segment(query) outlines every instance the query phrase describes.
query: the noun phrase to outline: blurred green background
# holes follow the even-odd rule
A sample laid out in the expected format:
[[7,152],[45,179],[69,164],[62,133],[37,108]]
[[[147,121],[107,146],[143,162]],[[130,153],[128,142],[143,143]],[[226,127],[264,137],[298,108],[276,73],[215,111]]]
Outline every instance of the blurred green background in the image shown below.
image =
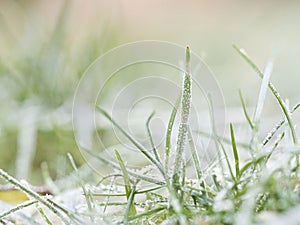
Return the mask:
[[[237,91],[241,88],[249,106],[255,106],[260,80],[251,69],[232,48],[233,43],[247,50],[253,60],[263,69],[270,58],[275,57],[275,66],[271,79],[283,97],[289,98],[292,106],[299,100],[298,90],[300,65],[300,22],[300,1],[244,1],[236,0],[218,1],[196,0],[192,1],[164,0],[142,1],[138,0],[86,1],[71,0],[67,1],[57,0],[49,1],[27,0],[0,0],[0,167],[21,178],[25,178],[35,183],[41,182],[40,164],[46,160],[53,178],[63,175],[67,166],[65,154],[71,152],[79,164],[84,162],[75,144],[71,121],[73,95],[78,81],[87,67],[96,57],[121,44],[147,39],[168,41],[183,45],[189,44],[194,52],[201,56],[215,74],[221,86],[228,109],[240,106]],[[271,116],[280,111],[273,98],[269,98],[264,115]],[[228,113],[228,120],[236,119],[234,114]]]

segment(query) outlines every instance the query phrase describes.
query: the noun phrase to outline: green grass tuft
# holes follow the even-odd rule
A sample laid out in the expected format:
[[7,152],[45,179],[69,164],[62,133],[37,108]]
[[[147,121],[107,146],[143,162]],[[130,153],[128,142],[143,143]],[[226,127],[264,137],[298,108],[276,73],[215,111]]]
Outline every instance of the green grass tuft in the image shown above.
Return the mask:
[[[147,136],[150,141],[150,148],[146,147],[128,132],[101,107],[97,107],[99,113],[103,116],[126,137],[147,160],[149,165],[141,171],[133,169],[127,166],[119,152],[115,150],[116,163],[102,156],[92,149],[82,149],[96,161],[104,167],[110,167],[114,171],[94,183],[86,183],[79,175],[80,169],[76,165],[71,155],[68,156],[86,201],[82,203],[85,210],[79,212],[68,208],[48,198],[41,196],[0,169],[0,177],[25,193],[33,199],[0,214],[0,222],[5,223],[5,218],[25,208],[35,205],[47,224],[54,224],[45,208],[58,216],[64,224],[176,224],[183,225],[188,224],[225,225],[238,224],[285,224],[286,221],[295,224],[300,224],[299,208],[300,202],[299,155],[300,153],[294,121],[290,118],[299,107],[299,103],[290,110],[270,81],[272,63],[268,64],[264,73],[260,70],[243,50],[234,46],[237,51],[262,79],[253,120],[249,115],[244,98],[239,90],[241,104],[245,118],[245,124],[249,124],[250,130],[248,139],[250,143],[241,142],[238,124],[229,123],[229,137],[222,137],[217,134],[213,106],[209,96],[214,145],[218,152],[218,159],[205,168],[201,163],[203,153],[194,142],[193,135],[208,138],[209,134],[204,131],[191,131],[189,125],[192,89],[192,78],[190,72],[191,53],[190,48],[186,46],[185,59],[185,68],[181,93],[171,112],[166,133],[164,151],[164,158],[159,155],[161,149],[155,146],[150,127],[150,123],[155,113],[151,113],[146,122]],[[273,129],[262,138],[263,134],[261,128],[264,122],[262,111],[267,97],[266,92],[270,89],[283,113],[282,119],[274,123]],[[178,131],[176,143],[172,143],[172,134],[177,127]],[[191,152],[191,160],[187,161],[183,155]],[[195,176],[189,175],[190,167],[195,171]],[[122,184],[116,182],[121,176]],[[179,120],[178,127],[175,122],[178,116]],[[171,156],[174,151],[174,160]]]

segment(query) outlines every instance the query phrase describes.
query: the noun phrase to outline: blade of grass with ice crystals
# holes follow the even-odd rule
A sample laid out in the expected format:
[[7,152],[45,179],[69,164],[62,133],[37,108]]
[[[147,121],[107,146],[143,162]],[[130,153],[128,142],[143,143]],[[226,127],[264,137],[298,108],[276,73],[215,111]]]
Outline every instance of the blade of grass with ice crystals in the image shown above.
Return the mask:
[[44,220],[48,225],[53,225],[49,219],[44,211],[41,207],[37,207],[39,213]]
[[240,89],[239,90],[239,95],[243,110],[245,117],[249,124],[252,130],[254,127],[254,126],[247,111],[245,102]]
[[254,122],[254,126],[252,130],[252,137],[251,141],[250,146],[257,150],[259,149],[261,145],[261,141],[259,135],[260,120],[267,91],[270,78],[273,66],[273,62],[271,61],[269,61],[264,72],[264,77],[263,75],[260,89],[257,103],[255,111],[253,120]]
[[[102,157],[91,150],[81,147],[83,150],[100,161],[116,169],[121,170],[118,164],[115,163],[103,157]],[[136,173],[129,170],[128,169],[128,174],[141,180],[143,180],[147,182],[159,185],[164,185],[165,183],[161,181],[155,179],[142,175]]]
[[212,127],[212,131],[215,144],[219,160],[220,160],[220,165],[223,175],[225,172],[224,168],[223,166],[222,159],[219,149],[219,145],[221,149],[225,158],[226,163],[231,177],[233,181],[237,181],[236,180],[232,171],[231,164],[230,166],[229,158],[227,154],[223,144],[220,138],[217,133],[216,126],[214,118],[214,109],[212,100],[212,96],[208,93],[209,109]]
[[232,148],[234,157],[235,165],[236,178],[238,178],[240,175],[239,158],[239,157],[236,144],[235,139],[235,137],[232,123],[230,123],[230,132],[232,144]]
[[[126,199],[127,197],[128,202],[130,202],[130,204],[128,208],[128,212],[126,213],[125,214],[125,218],[127,218],[130,216],[134,216],[136,213],[136,209],[134,203],[134,192],[135,190],[131,188],[131,185],[129,176],[125,165],[118,151],[116,150],[115,149],[115,154],[118,161],[123,174],[124,183],[125,187]],[[131,201],[131,202],[129,201],[130,199]]]
[[165,177],[165,173],[161,165],[156,159],[152,157],[152,155],[148,153],[147,149],[146,149],[137,141],[136,141],[134,137],[133,137],[120,126],[107,112],[98,106],[97,108],[99,112],[103,115],[116,127],[122,132],[125,137],[126,137],[136,146],[138,150],[140,150],[142,154],[152,162],[159,170],[164,177]]
[[232,168],[230,164],[229,158],[223,145],[219,139],[217,139],[217,141],[219,144],[224,155],[227,166],[231,177],[233,181],[236,181],[236,179],[233,173]]
[[[266,145],[274,135],[280,128],[283,124],[284,124],[285,120],[283,117],[276,125],[268,134],[266,138],[263,141],[263,145]],[[298,105],[295,105],[291,111],[291,113],[294,113],[300,106],[300,104],[296,104]]]
[[[70,153],[67,153],[67,156],[70,162],[72,167],[76,173],[76,175],[80,183],[80,185],[84,194],[85,198],[88,208],[89,212],[93,212],[92,199],[85,187],[84,183],[78,174],[78,169],[72,156]],[[95,220],[95,219],[91,213],[90,219],[93,224]]]
[[266,157],[266,156],[265,152],[263,155],[260,155],[254,159],[252,159],[244,164],[242,168],[241,166],[240,173],[240,178],[250,167],[252,171],[255,171],[255,167],[261,163]]
[[[192,131],[195,132],[200,135],[207,138],[211,138],[212,134],[208,133],[210,132],[202,131]],[[225,137],[221,137],[217,135],[215,135],[215,139],[216,138],[223,142],[224,143],[231,144],[231,140],[230,139]],[[236,145],[239,147],[247,149],[249,148],[249,145],[246,143],[240,142],[236,142]]]
[[268,87],[269,82],[271,75],[273,67],[273,61],[270,61],[267,65],[263,76],[258,99],[254,116],[254,120],[255,126],[259,126],[258,125],[261,115],[262,111],[265,100]]
[[177,112],[180,102],[180,96],[179,96],[175,104],[175,105],[172,110],[168,125],[166,136],[166,142],[165,159],[165,170],[167,182],[168,182],[168,175],[169,165],[169,161],[171,146],[171,138],[173,127]]
[[190,114],[191,100],[191,80],[190,67],[191,69],[190,60],[190,49],[188,45],[186,48],[185,71],[184,76],[182,95],[181,104],[181,119],[178,134],[177,141],[177,145],[175,158],[175,162],[173,174],[173,181],[176,185],[177,182],[178,184],[180,171],[182,164],[183,153],[185,145],[188,129],[188,123]]
[[154,155],[158,163],[159,162],[161,165],[161,162],[156,148],[154,142],[151,132],[149,124],[155,113],[156,112],[152,112],[147,120],[146,125],[147,131],[150,141],[150,142],[152,149]]
[[[298,141],[296,133],[291,119],[290,114],[285,105],[280,95],[271,82],[269,82],[268,85],[273,94],[278,102],[286,118],[292,134],[294,144],[298,144]],[[233,45],[233,47],[246,61],[262,79],[264,75],[260,70],[254,63],[247,55],[243,49],[241,49],[235,45]]]
[[195,168],[197,175],[198,179],[200,180],[202,177],[202,170],[201,170],[199,157],[196,149],[195,146],[192,135],[191,131],[189,128],[188,133],[189,144],[192,156],[194,163]]
[[[109,193],[111,193],[113,189],[115,180],[116,180],[116,176],[112,176],[114,177],[111,177],[111,179],[109,187]],[[103,213],[105,213],[107,208],[110,201],[110,196],[106,196],[105,204],[103,208]],[[99,184],[98,182],[97,186]]]
[[284,137],[285,136],[285,132],[282,132],[278,137],[274,144],[274,145],[269,153],[266,157],[265,163],[267,163],[270,158],[271,157],[273,153],[276,149]]
[[167,206],[159,206],[159,207],[149,210],[147,210],[147,211],[134,216],[129,218],[129,221],[135,220],[140,218],[144,218],[147,217],[152,216],[163,210],[166,210],[167,208]]
[[32,205],[38,202],[37,200],[28,200],[28,201],[21,203],[10,209],[6,211],[1,213],[0,216],[0,220],[7,216],[9,216],[9,215],[22,209]]
[[224,168],[223,166],[221,154],[219,150],[219,145],[221,145],[222,149],[222,151],[224,151],[224,147],[222,145],[221,138],[218,136],[215,121],[214,109],[213,104],[212,97],[210,93],[208,93],[207,98],[208,96],[209,106],[210,119],[212,130],[212,134],[215,146],[215,148],[217,152],[218,161],[221,163],[219,164],[223,174],[224,174]]
[[[133,185],[129,196],[127,198],[127,204],[126,204],[124,224],[127,224],[128,223],[128,219],[131,215],[132,216],[136,215],[136,212],[134,199],[136,187],[137,186]],[[132,212],[132,209],[134,209],[134,212]]]
[[[137,190],[135,191],[135,195],[143,194],[153,192],[151,191],[155,191],[161,189],[165,187],[164,185],[160,186],[159,186],[151,188],[141,190]],[[126,196],[126,193],[90,193],[90,195],[97,196]]]
[[[24,185],[1,169],[0,170],[0,177],[1,177],[5,180],[21,190],[34,199],[35,199],[39,202],[44,205],[55,214],[60,218],[61,218],[64,223],[66,224],[70,224],[66,219],[62,213],[65,213],[70,219],[74,219],[73,216],[70,211],[63,210],[64,209],[60,207],[58,210],[57,206],[58,206],[56,203],[49,199],[46,199],[41,196],[40,195]],[[61,212],[62,209],[63,212]],[[74,220],[72,221],[75,222]]]

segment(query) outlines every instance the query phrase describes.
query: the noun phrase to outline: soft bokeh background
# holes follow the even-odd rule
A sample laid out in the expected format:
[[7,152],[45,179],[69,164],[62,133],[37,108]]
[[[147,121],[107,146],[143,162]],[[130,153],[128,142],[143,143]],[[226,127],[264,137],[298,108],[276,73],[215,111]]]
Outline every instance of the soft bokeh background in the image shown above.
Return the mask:
[[[254,61],[263,69],[270,58],[275,58],[275,66],[271,79],[283,97],[289,98],[292,106],[299,101],[298,89],[300,65],[299,61],[300,53],[300,24],[300,1],[240,1],[236,0],[222,1],[195,1],[160,0],[144,1],[137,0],[101,1],[58,0],[48,1],[18,1],[0,0],[0,166],[20,178],[25,178],[35,182],[41,182],[41,163],[47,161],[52,177],[58,177],[68,171],[68,164],[65,156],[66,152],[72,152],[78,163],[84,162],[75,144],[71,121],[72,100],[77,83],[87,66],[98,56],[110,49],[124,43],[148,39],[162,40],[184,45],[189,44],[194,52],[201,56],[215,74],[222,89],[228,110],[240,106],[237,90],[241,88],[249,107],[255,106],[260,83],[260,79],[232,48],[232,44],[236,44],[246,50]],[[264,115],[266,119],[273,116],[278,117],[279,109],[270,93]],[[235,120],[237,115],[228,113],[228,120]]]

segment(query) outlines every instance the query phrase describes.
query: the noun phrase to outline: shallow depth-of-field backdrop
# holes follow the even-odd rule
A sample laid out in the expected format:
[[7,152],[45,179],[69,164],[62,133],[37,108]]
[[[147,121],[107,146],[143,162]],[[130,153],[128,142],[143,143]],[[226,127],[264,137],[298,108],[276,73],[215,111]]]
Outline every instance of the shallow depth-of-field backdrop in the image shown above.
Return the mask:
[[[228,110],[227,119],[234,122],[238,120],[233,109],[240,106],[238,88],[242,89],[250,110],[255,104],[260,84],[260,80],[249,67],[232,48],[232,44],[236,44],[246,50],[260,67],[264,68],[270,58],[274,58],[274,69],[271,80],[284,98],[288,97],[293,106],[299,99],[300,44],[299,1],[240,1],[236,0],[222,1],[207,1],[203,0],[185,1],[161,0],[143,1],[136,0],[102,1],[56,0],[50,1],[26,0],[20,1],[0,0],[0,167],[19,178],[25,178],[34,183],[42,182],[41,163],[46,162],[53,178],[57,178],[70,170],[66,157],[66,152],[71,152],[78,163],[85,163],[75,143],[72,127],[72,102],[77,83],[85,70],[97,57],[120,44],[147,39],[168,41],[182,45],[189,44],[194,52],[201,56],[214,73],[222,89]],[[280,110],[274,99],[269,97],[263,112],[264,119],[280,118]]]

